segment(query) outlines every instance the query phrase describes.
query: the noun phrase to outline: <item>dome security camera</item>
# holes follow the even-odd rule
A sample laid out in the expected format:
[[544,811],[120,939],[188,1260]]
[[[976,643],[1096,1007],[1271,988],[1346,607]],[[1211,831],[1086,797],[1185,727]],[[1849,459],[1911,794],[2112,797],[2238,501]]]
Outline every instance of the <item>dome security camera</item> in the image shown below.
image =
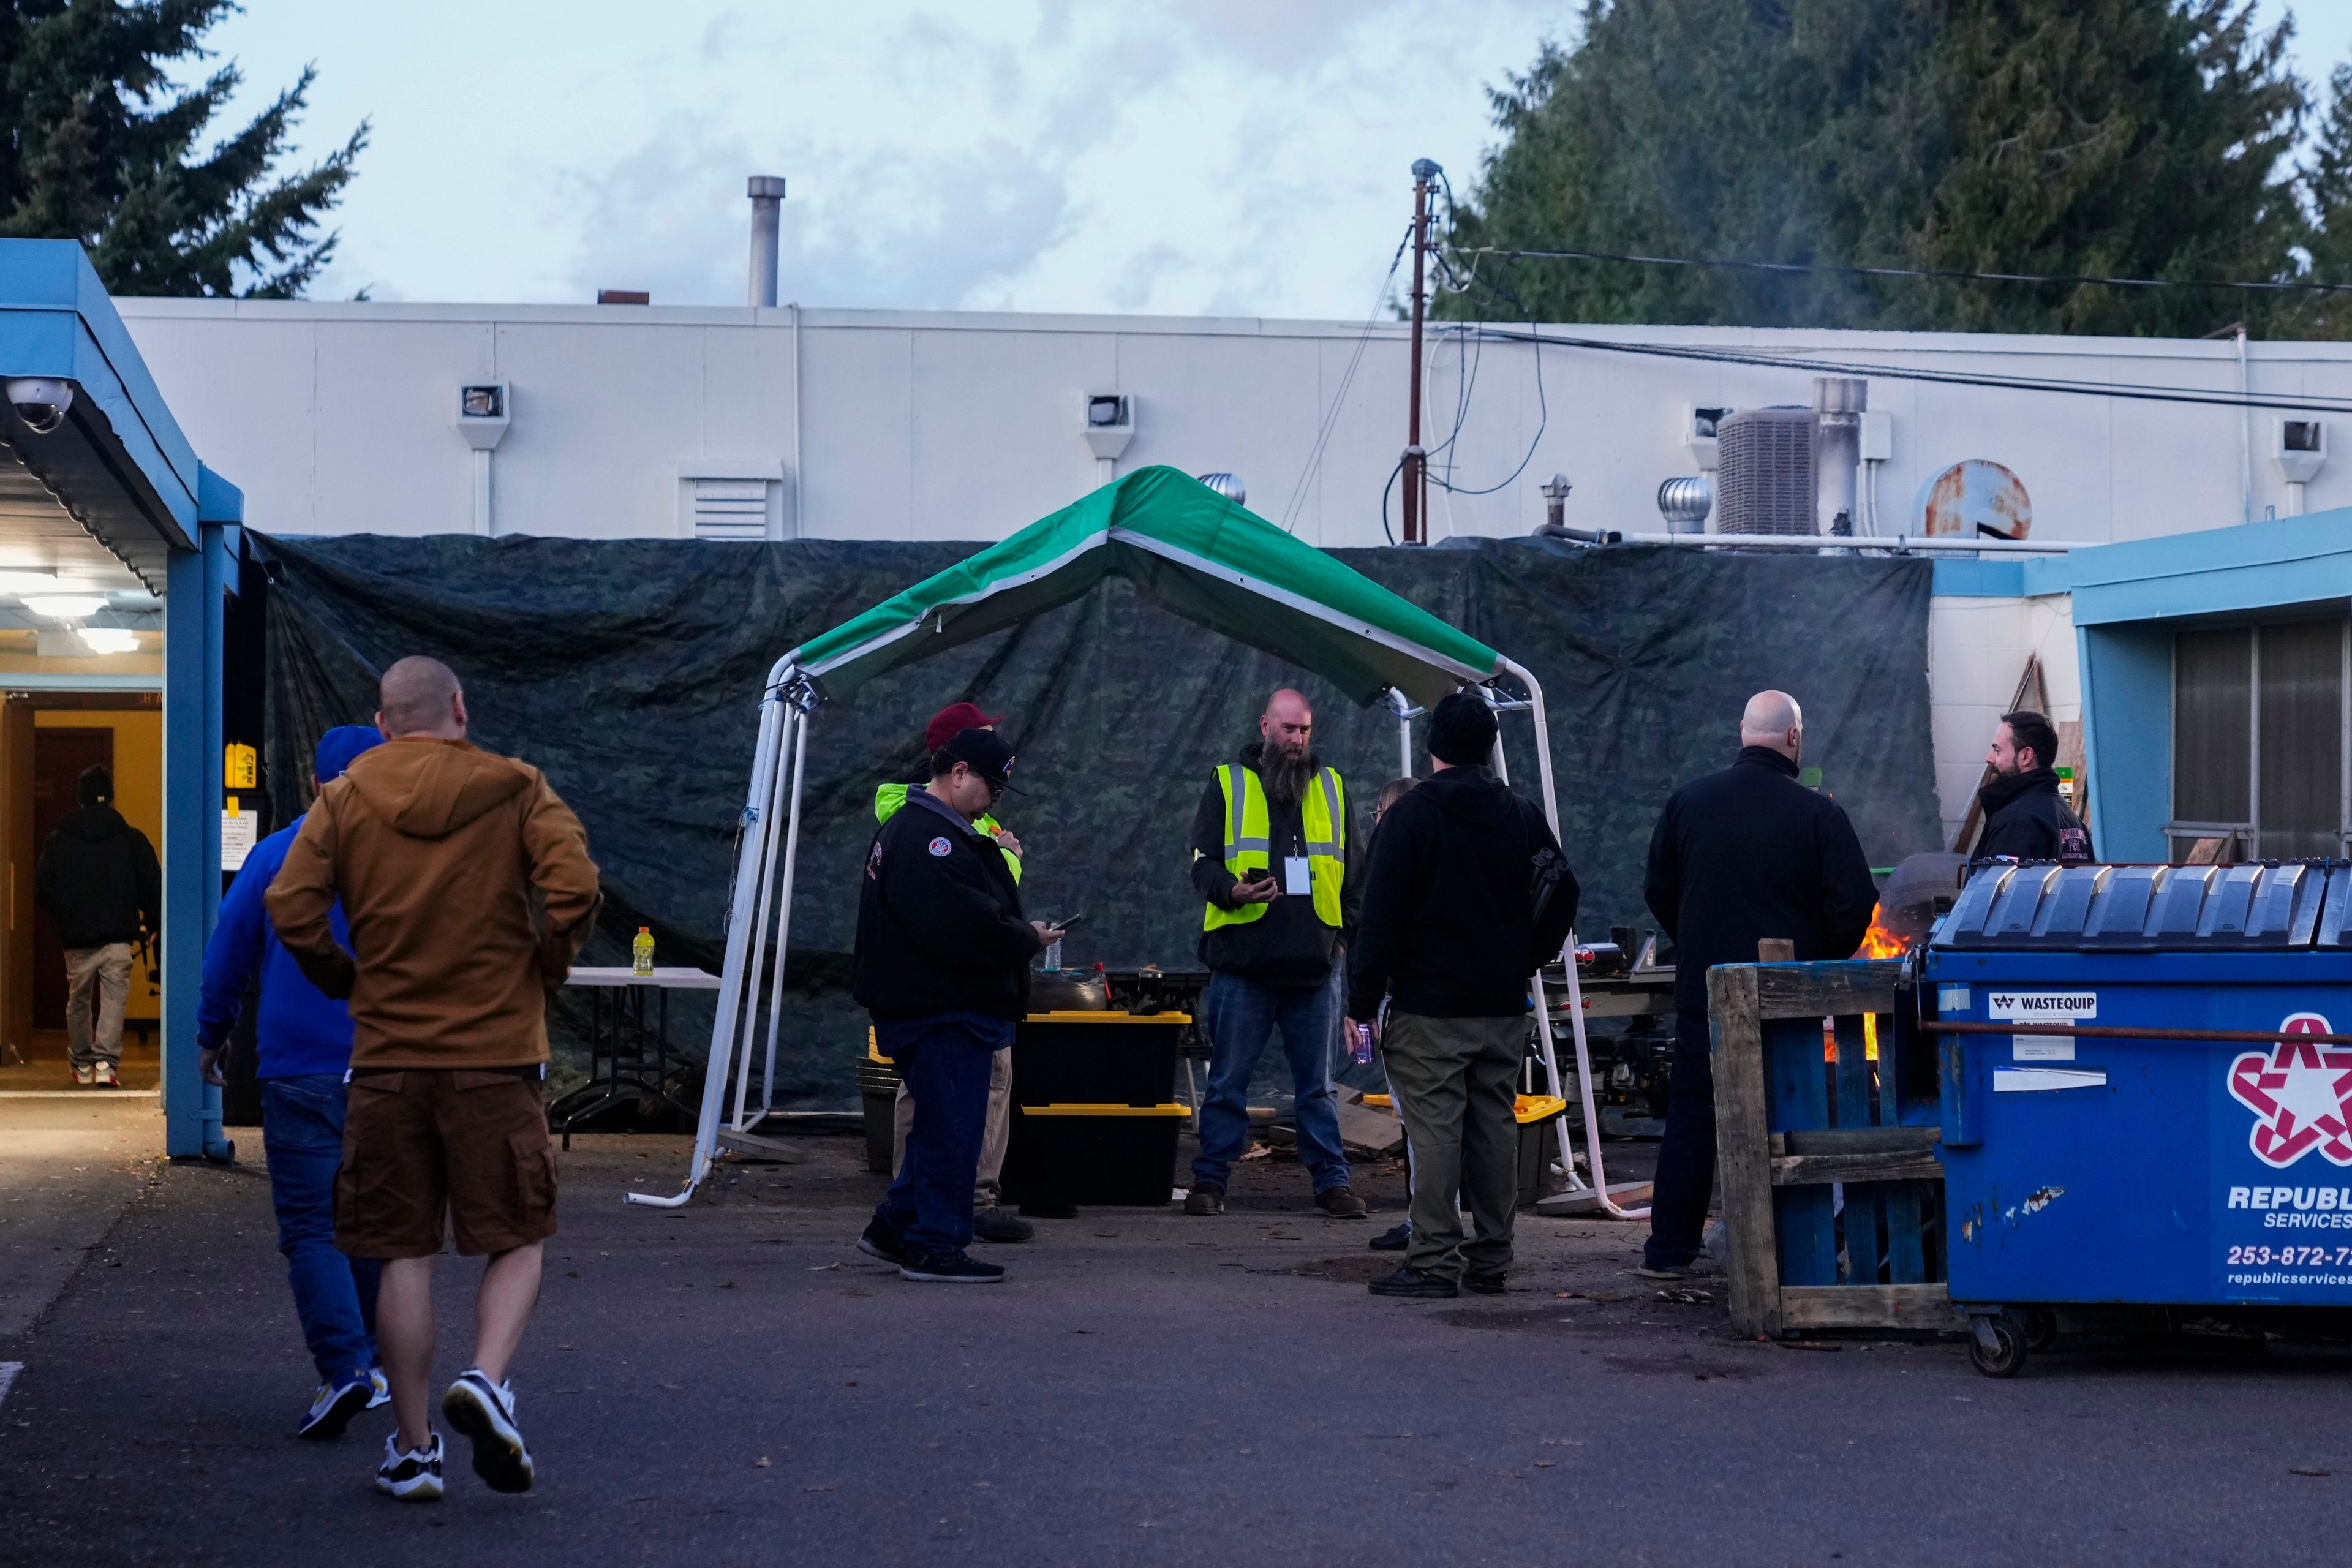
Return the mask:
[[74,389],[71,383],[61,379],[44,377],[10,378],[5,384],[6,396],[18,416],[35,434],[47,435],[59,427],[73,400]]

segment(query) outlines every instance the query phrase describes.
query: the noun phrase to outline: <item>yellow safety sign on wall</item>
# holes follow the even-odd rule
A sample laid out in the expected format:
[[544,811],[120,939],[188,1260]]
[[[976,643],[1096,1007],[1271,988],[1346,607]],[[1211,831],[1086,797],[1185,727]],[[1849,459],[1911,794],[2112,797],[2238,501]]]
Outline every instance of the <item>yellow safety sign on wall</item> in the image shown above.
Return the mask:
[[248,790],[257,788],[257,752],[254,746],[241,742],[230,742],[225,747],[224,788]]

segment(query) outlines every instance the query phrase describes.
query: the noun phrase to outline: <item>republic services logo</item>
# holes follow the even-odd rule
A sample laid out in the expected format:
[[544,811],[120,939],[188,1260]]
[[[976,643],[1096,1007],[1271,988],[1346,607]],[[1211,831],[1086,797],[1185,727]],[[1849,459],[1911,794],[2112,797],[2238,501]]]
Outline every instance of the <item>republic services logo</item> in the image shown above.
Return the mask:
[[[2279,1041],[2269,1050],[2241,1054],[2231,1065],[2228,1080],[2231,1094],[2258,1117],[2249,1134],[2252,1152],[2269,1166],[2284,1169],[2315,1150],[2336,1166],[2352,1166],[2352,1048],[2293,1039]],[[2280,1031],[2290,1036],[2333,1034],[2326,1018],[2315,1013],[2298,1013],[2283,1021]]]

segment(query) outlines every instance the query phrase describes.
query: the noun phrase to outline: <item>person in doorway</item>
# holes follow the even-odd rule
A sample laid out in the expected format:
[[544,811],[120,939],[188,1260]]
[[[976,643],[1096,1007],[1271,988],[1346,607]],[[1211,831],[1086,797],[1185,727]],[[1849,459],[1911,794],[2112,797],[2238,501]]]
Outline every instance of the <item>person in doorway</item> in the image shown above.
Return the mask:
[[[295,1435],[312,1440],[338,1437],[360,1411],[390,1402],[375,1349],[374,1323],[381,1263],[346,1256],[334,1246],[334,1184],[341,1161],[352,1029],[347,1005],[326,996],[304,975],[277,937],[262,902],[299,828],[299,821],[264,838],[250,851],[226,895],[204,959],[197,1029],[201,1075],[208,1083],[224,1083],[223,1060],[249,986],[260,982],[255,1027],[265,1147],[279,1242],[302,1331],[320,1381]],[[383,742],[376,729],[343,725],[328,731],[314,752],[313,791],[341,776],[352,761]],[[339,904],[329,914],[334,938],[348,946],[347,928]]]
[[[383,674],[376,725],[387,740],[320,792],[264,900],[285,949],[327,996],[349,1000],[353,1029],[349,1107],[335,1201],[337,1245],[354,1258],[383,1259],[376,1327],[396,1420],[375,1485],[394,1497],[425,1501],[442,1495],[442,1440],[427,1415],[434,1346],[432,1275],[447,1228],[459,1254],[488,1257],[476,1300],[476,1358],[441,1398],[442,1415],[473,1444],[472,1468],[496,1491],[528,1491],[535,1478],[508,1374],[539,1293],[544,1240],[557,1230],[555,1163],[540,1087],[548,1058],[545,1006],[590,933],[602,898],[582,825],[536,769],[469,744],[467,707],[457,676],[437,659],[410,656]],[[331,920],[340,895],[351,949],[338,942]]]
[[1298,1154],[1310,1172],[1316,1206],[1335,1218],[1362,1218],[1367,1205],[1352,1192],[1330,1074],[1343,1024],[1345,936],[1353,924],[1360,879],[1351,869],[1346,795],[1340,778],[1312,750],[1313,714],[1301,692],[1276,690],[1259,721],[1260,738],[1214,771],[1201,798],[1192,834],[1192,880],[1205,905],[1200,956],[1212,973],[1201,1006],[1213,1054],[1208,1088],[1199,1110],[1200,1147],[1184,1207],[1189,1215],[1222,1214],[1232,1165],[1243,1154],[1248,1133],[1247,1090],[1271,1035],[1279,1028],[1293,1082]]
[[2059,742],[2053,725],[2040,712],[2021,710],[2002,716],[1985,761],[1996,776],[1978,792],[1985,824],[1974,852],[1977,858],[2011,857],[2017,859],[2081,864],[2093,860],[2088,832],[2063,798],[2053,764]]
[[36,897],[54,922],[64,953],[68,987],[66,1017],[69,1060],[77,1084],[119,1088],[122,1031],[135,943],[142,937],[161,942],[161,870],[152,842],[115,810],[112,770],[99,763],[84,769],[77,783],[79,808],[66,819],[41,847],[36,868]]
[[1003,1280],[1003,1268],[968,1258],[992,1068],[1027,1008],[1030,962],[1061,933],[1022,914],[1018,889],[1002,853],[974,826],[1007,789],[1014,755],[1003,739],[987,729],[960,731],[932,758],[929,782],[877,829],[864,864],[853,965],[853,995],[872,1017],[877,1048],[894,1061],[913,1096],[913,1119],[895,1178],[859,1240],[860,1251],[898,1266],[904,1278],[919,1282],[992,1283]]
[[[975,1187],[973,1226],[976,1240],[999,1244],[1025,1242],[1034,1237],[1034,1226],[1000,1206],[1002,1170],[1008,1144],[1012,1085],[1011,1047],[996,1053],[991,1070],[985,1125]],[[961,700],[940,710],[929,722],[925,732],[926,758],[922,778],[877,785],[875,805],[877,824],[887,824],[905,805],[909,793],[929,787],[929,761],[965,728],[993,731],[1003,717],[987,715],[976,704]],[[1017,886],[1023,874],[1021,841],[990,812],[973,821],[973,831],[995,841]],[[902,1076],[894,1103],[894,1173],[902,1161],[914,1117],[914,1100]],[[1057,1209],[1053,1217],[1069,1217]]]
[[[1406,1124],[1413,1173],[1412,1228],[1403,1267],[1369,1284],[1374,1295],[1452,1299],[1462,1289],[1500,1294],[1511,1261],[1517,1182],[1517,1082],[1527,1053],[1530,975],[1563,946],[1576,913],[1579,888],[1542,812],[1497,781],[1487,766],[1498,732],[1494,712],[1481,694],[1457,690],[1433,710],[1429,743],[1433,776],[1401,799],[1380,828],[1349,968],[1349,1013],[1370,1018],[1389,1000],[1381,1043],[1398,1107]],[[1456,1194],[1466,1198],[1476,1234],[1465,1242]]]
[[1876,901],[1876,889],[1854,830],[1836,802],[1798,782],[1803,738],[1801,710],[1785,691],[1765,690],[1749,699],[1739,722],[1740,752],[1732,766],[1686,784],[1671,797],[1653,833],[1645,877],[1645,901],[1675,948],[1675,1036],[1670,1098],[1654,1179],[1651,1229],[1638,1274],[1663,1280],[1688,1277],[1698,1258],[1714,1179],[1717,1151],[1706,973],[1716,964],[1757,963],[1762,939],[1792,940],[1797,960],[1841,959],[1851,955],[1866,933]]

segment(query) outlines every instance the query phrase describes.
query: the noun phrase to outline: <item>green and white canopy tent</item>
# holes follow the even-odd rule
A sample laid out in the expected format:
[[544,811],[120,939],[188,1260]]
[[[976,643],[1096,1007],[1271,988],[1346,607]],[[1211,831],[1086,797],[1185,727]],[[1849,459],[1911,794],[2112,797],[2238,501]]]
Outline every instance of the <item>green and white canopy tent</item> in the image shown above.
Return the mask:
[[[786,653],[771,670],[763,698],[693,1163],[685,1189],[671,1199],[631,1193],[630,1201],[671,1207],[685,1202],[708,1173],[722,1141],[740,1141],[771,1111],[809,723],[826,700],[845,700],[877,676],[995,632],[1080,597],[1108,574],[1123,575],[1160,605],[1204,627],[1312,670],[1368,704],[1386,700],[1399,717],[1402,771],[1413,772],[1410,721],[1426,705],[1464,686],[1479,688],[1498,710],[1533,712],[1545,813],[1559,830],[1542,695],[1534,676],[1507,658],[1180,471],[1154,466],[1115,481]],[[1607,1204],[1574,963],[1567,965],[1591,1165]],[[761,1104],[753,1106],[749,1074],[764,1013],[766,1049]],[[1537,999],[1544,1059],[1555,1094],[1559,1081],[1538,979]],[[1506,697],[1495,684],[1507,677],[1527,689],[1525,700]],[[1562,1120],[1562,1163],[1576,1181]],[[758,994],[761,972],[770,971],[767,996]]]

